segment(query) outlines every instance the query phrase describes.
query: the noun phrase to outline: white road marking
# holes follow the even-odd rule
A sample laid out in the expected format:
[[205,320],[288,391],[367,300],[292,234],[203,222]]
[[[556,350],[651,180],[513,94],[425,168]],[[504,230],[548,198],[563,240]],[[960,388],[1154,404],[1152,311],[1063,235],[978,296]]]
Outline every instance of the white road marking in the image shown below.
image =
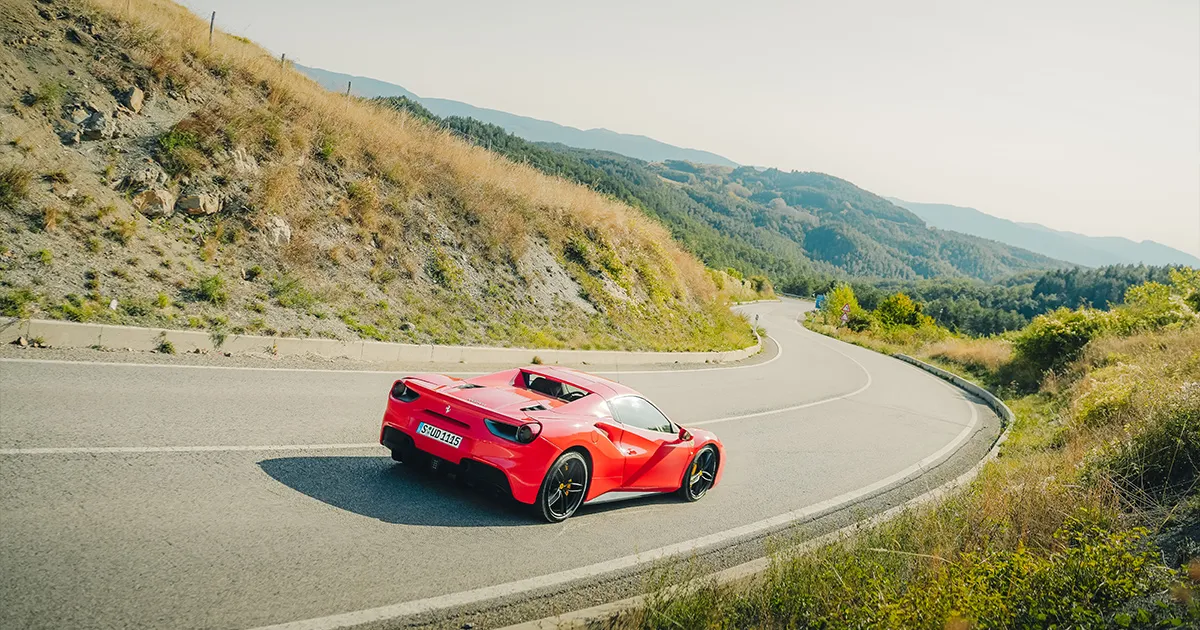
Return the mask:
[[793,411],[820,405],[852,397],[868,389],[874,381],[868,369],[854,358],[837,348],[821,342],[817,342],[821,345],[828,347],[849,360],[859,367],[867,378],[864,385],[852,392],[827,398],[782,408],[732,416],[692,423],[688,426],[699,426],[715,424],[730,421],[760,417]]
[[257,445],[162,446],[124,447],[52,447],[6,448],[0,449],[0,455],[47,455],[70,454],[120,454],[218,452],[292,451],[311,451],[380,448],[378,443],[334,444]]
[[[369,370],[319,368],[301,368],[260,366],[229,366],[131,362],[11,358],[0,358],[0,363],[19,363],[113,367],[247,371],[300,372],[335,374],[350,374],[354,375],[373,374],[399,375],[417,373],[421,371],[419,366],[415,369]],[[622,370],[588,371],[593,374],[607,376],[613,375],[617,376],[641,374],[665,374],[688,373],[756,368],[768,365],[779,359],[783,355],[782,347],[776,342],[777,354],[764,362],[741,365],[721,366],[698,368],[667,368],[655,370]],[[450,371],[438,373],[454,376],[473,376],[487,373],[479,371]]]

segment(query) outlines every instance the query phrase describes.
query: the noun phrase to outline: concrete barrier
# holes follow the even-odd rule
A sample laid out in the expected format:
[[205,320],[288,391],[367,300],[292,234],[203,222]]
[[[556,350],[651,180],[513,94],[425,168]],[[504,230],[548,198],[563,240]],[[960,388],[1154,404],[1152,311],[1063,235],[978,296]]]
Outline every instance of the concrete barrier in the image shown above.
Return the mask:
[[941,378],[977,397],[984,401],[1002,420],[1005,428],[997,442],[998,443],[1006,437],[1008,429],[1015,420],[1013,412],[997,397],[985,389],[952,373],[909,356],[897,353],[893,357],[916,366],[923,370]]
[[38,339],[50,347],[126,349],[138,351],[155,351],[167,340],[180,353],[198,350],[238,353],[267,353],[281,356],[310,355],[377,362],[490,364],[531,363],[535,357],[548,364],[581,364],[618,367],[657,364],[695,364],[734,362],[753,356],[762,350],[761,338],[752,346],[736,350],[716,352],[634,352],[404,344],[372,341],[296,338],[225,334],[200,331],[148,328],[51,320],[0,318],[0,343],[11,343],[19,337]]

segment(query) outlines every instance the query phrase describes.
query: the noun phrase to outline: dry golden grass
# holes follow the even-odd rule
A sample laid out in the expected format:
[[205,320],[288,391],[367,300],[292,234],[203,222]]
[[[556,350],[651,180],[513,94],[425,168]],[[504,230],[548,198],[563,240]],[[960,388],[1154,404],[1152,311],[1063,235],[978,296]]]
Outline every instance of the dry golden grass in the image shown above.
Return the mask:
[[923,356],[955,363],[973,369],[979,369],[995,372],[1012,359],[1012,344],[1006,340],[995,338],[960,338],[956,337],[932,343],[921,350]]
[[[311,209],[320,204],[306,179],[307,165],[316,160],[346,178],[347,198],[339,211],[360,227],[362,240],[377,242],[386,253],[408,261],[412,247],[401,247],[420,218],[411,216],[414,205],[428,204],[450,214],[463,239],[476,243],[493,264],[507,264],[520,259],[535,239],[557,252],[572,235],[587,234],[607,244],[625,268],[636,269],[686,308],[703,308],[719,298],[717,287],[696,258],[679,247],[664,228],[637,210],[583,187],[513,162],[395,110],[328,91],[252,43],[217,32],[210,48],[207,22],[171,1],[159,0],[92,0],[92,5],[120,20],[131,20],[123,35],[134,61],[148,67],[156,80],[181,92],[209,80],[197,67],[223,78],[231,102],[204,107],[176,127],[203,138],[225,132],[243,146],[258,147],[263,171],[252,200],[257,213],[248,220],[261,228],[272,214],[284,216],[296,232],[284,258],[302,266],[327,257],[316,253],[321,247],[308,241],[305,232],[319,219]],[[185,159],[191,148],[179,149]]]
[[[149,279],[163,286],[113,286],[112,290],[153,293],[191,284],[198,274],[244,279],[244,269],[259,267],[263,282],[288,275],[324,297],[320,307],[303,312],[261,297],[263,286],[230,283],[230,313],[251,299],[269,303],[264,316],[286,334],[360,334],[369,327],[388,340],[443,343],[487,343],[657,350],[710,350],[746,346],[754,341],[747,323],[722,306],[730,300],[758,297],[742,283],[720,290],[698,260],[675,243],[663,227],[634,208],[580,186],[505,159],[402,112],[326,90],[255,44],[217,31],[210,46],[207,21],[169,0],[87,0],[69,5],[70,19],[94,24],[98,35],[84,65],[72,68],[79,98],[96,89],[115,93],[134,83],[146,90],[146,135],[136,139],[138,158],[149,157],[165,169],[172,193],[217,189],[225,203],[219,215],[191,218],[185,231],[172,218],[163,221],[130,215],[153,230],[123,221],[129,208],[119,200],[85,198],[83,210],[27,216],[29,228],[78,232],[84,260],[110,246],[154,247],[178,242],[173,270]],[[71,171],[82,189],[101,171],[105,190],[132,168],[128,160],[110,157],[106,166]],[[26,107],[30,125],[46,128],[52,114]],[[566,252],[571,242],[596,255],[578,262]],[[149,323],[179,325],[171,313]],[[60,165],[48,162],[38,172],[56,173]],[[377,311],[364,306],[383,302],[391,308]],[[78,225],[73,216],[88,216],[90,225]],[[230,326],[250,325],[233,314]],[[13,64],[30,62],[8,52]]]

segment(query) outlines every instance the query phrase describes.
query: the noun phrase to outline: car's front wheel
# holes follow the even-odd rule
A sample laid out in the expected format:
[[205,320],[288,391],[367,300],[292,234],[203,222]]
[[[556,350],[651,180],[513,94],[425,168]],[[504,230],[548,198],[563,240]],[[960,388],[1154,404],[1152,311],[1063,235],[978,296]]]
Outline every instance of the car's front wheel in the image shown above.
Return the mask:
[[696,501],[703,497],[714,484],[719,463],[717,451],[712,445],[703,447],[695,456],[686,471],[679,493],[684,499],[690,502]]
[[579,452],[569,451],[560,456],[547,472],[537,497],[535,508],[546,521],[553,523],[561,522],[573,515],[583,503],[588,485],[590,472],[586,459]]

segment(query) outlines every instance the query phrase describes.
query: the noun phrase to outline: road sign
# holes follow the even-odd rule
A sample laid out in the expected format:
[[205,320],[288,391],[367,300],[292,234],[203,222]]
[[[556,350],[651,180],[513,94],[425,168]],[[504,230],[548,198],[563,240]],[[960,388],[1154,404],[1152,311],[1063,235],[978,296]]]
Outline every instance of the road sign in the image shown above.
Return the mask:
[[847,314],[848,315],[851,309],[851,306],[847,303],[848,304],[844,304],[841,310],[843,314]]
[[843,324],[847,323],[849,318],[849,314],[843,314],[840,319]]

